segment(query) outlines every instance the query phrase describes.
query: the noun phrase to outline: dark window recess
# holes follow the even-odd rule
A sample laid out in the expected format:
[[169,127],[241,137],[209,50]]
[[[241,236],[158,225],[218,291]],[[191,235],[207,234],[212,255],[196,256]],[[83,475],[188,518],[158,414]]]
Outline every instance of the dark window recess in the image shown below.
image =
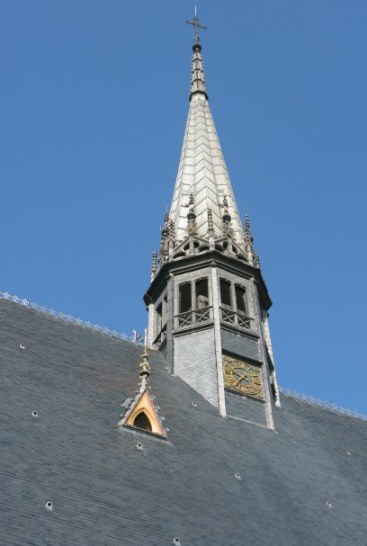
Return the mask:
[[159,333],[162,329],[162,304],[160,304],[157,308],[156,310],[157,314],[157,330]]
[[247,313],[245,296],[246,292],[245,289],[240,286],[235,286],[236,301],[237,311],[245,314]]
[[142,412],[135,418],[134,423],[133,422],[134,427],[140,428],[140,429],[152,432],[152,429],[151,424],[148,418],[144,412]]
[[220,279],[221,304],[231,307],[231,286],[229,282],[223,279]]
[[197,281],[196,282],[196,308],[198,309],[208,307],[209,303],[208,294],[208,278],[204,278]]
[[182,284],[179,288],[179,301],[180,313],[183,313],[191,310],[191,284],[189,283],[184,283],[186,284]]
[[167,296],[165,296],[164,299],[162,311],[162,327],[163,329],[167,322]]
[[276,391],[274,383],[272,381],[271,386],[271,390],[273,397],[273,398],[275,402],[277,398],[276,394]]

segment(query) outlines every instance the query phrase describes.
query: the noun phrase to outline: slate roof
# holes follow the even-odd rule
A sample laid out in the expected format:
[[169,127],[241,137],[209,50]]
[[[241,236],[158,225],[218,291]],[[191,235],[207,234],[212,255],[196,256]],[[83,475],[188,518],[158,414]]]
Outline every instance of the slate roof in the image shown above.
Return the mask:
[[[136,391],[138,383],[138,365],[141,347],[47,317],[9,301],[0,300],[1,425],[0,502],[0,545],[102,546],[171,545],[176,536],[182,546],[297,545],[363,546],[367,544],[366,456],[367,448],[367,426],[363,421],[336,414],[290,397],[282,397],[282,407],[276,410],[276,432],[240,421],[220,417],[214,408],[178,378],[170,375],[160,354],[151,351],[152,393],[169,430],[167,441],[116,426],[123,408],[119,405]],[[45,504],[52,501],[53,511],[46,510]],[[22,342],[27,348],[18,349]]]

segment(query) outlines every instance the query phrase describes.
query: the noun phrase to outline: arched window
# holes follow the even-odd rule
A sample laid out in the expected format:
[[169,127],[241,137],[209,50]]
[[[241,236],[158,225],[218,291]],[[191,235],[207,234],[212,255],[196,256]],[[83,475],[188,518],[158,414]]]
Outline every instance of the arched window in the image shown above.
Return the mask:
[[134,420],[133,425],[134,427],[151,432],[152,432],[152,427],[149,419],[145,413],[141,411]]

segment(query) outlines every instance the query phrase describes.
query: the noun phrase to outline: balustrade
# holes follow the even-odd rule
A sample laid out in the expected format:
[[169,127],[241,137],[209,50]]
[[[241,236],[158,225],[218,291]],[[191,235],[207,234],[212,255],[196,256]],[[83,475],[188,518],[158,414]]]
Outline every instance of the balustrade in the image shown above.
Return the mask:
[[226,323],[240,327],[240,328],[249,329],[251,328],[251,321],[254,319],[252,318],[232,310],[226,309],[222,307],[220,308],[221,314],[221,320]]
[[183,328],[191,326],[195,324],[201,324],[211,320],[211,307],[207,307],[189,311],[176,315],[176,328]]
[[[192,310],[176,315],[176,328],[180,329],[189,327],[212,320],[212,307],[207,307],[199,309]],[[221,321],[228,324],[236,326],[243,329],[251,329],[251,323],[254,319],[238,312],[226,308],[220,307],[220,313]]]

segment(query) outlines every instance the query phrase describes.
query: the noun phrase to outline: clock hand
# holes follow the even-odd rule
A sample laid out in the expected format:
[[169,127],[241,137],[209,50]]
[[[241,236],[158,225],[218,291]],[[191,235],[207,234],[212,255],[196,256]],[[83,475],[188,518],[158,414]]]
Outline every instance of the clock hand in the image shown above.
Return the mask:
[[247,378],[247,374],[246,373],[242,375],[241,375],[238,380],[234,383],[234,386],[238,386],[239,384],[242,380]]

